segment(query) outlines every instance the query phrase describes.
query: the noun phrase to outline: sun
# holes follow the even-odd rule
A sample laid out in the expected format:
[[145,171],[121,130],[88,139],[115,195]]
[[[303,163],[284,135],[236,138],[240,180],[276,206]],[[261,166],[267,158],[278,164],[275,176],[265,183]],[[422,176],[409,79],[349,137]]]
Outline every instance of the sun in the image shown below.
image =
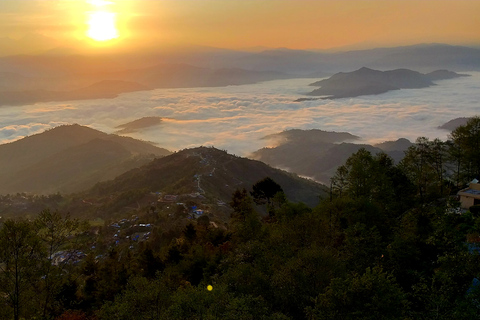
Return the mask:
[[116,26],[116,14],[111,12],[101,11],[97,11],[89,13],[89,18],[87,22],[88,25],[87,36],[92,39],[96,41],[106,41],[118,38],[119,36],[118,30]]
[[115,4],[111,1],[99,0],[88,0],[87,3],[93,7],[91,11],[87,12],[87,22],[88,30],[87,28],[86,36],[96,41],[101,42],[106,42],[115,39],[119,37],[119,33],[116,24],[116,18],[117,14],[111,11],[109,7]]

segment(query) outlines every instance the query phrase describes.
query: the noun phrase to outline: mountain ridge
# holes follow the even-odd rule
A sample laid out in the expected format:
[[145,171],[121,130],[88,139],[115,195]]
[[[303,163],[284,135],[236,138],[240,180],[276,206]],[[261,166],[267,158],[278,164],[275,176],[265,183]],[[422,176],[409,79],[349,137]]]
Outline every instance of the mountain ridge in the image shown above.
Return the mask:
[[[79,186],[83,187],[97,183],[98,179],[86,176],[97,176],[101,179],[110,179],[134,166],[138,166],[155,157],[160,157],[171,153],[168,150],[156,147],[149,143],[131,138],[107,134],[91,128],[76,124],[60,126],[7,144],[0,145],[0,180],[4,183],[0,184],[0,193],[32,192],[43,194],[47,193],[80,191]],[[69,173],[63,176],[57,174],[61,171]],[[112,163],[116,163],[116,168]]]
[[248,190],[257,182],[265,177],[269,177],[281,185],[288,199],[295,202],[303,202],[311,206],[317,205],[321,195],[326,196],[326,188],[318,183],[298,177],[297,175],[273,168],[262,162],[232,155],[212,147],[198,147],[183,150],[162,158],[156,159],[145,165],[127,172],[110,181],[100,183],[85,193],[88,197],[110,197],[114,195],[121,195],[134,190],[145,190],[145,192],[160,192],[164,194],[196,194],[209,198],[213,202],[221,201],[227,203],[231,200],[231,196],[235,190],[244,188]]

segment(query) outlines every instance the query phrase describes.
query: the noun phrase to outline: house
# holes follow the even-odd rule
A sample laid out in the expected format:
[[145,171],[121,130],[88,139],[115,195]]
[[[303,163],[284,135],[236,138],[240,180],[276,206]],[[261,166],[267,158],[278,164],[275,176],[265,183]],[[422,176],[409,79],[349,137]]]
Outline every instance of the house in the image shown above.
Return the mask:
[[474,180],[470,182],[468,187],[459,191],[457,194],[460,198],[461,206],[461,208],[467,209],[474,205],[480,205],[480,184],[478,180],[474,178]]

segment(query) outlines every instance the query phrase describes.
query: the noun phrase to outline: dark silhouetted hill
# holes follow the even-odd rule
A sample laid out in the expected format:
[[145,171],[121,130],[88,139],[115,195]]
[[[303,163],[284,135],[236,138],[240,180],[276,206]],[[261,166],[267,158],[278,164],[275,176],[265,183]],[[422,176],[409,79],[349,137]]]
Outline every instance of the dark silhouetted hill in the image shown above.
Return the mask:
[[452,79],[460,77],[465,77],[470,75],[464,74],[459,74],[455,72],[446,70],[438,70],[431,72],[426,74],[426,75],[429,79],[433,81],[442,80]]
[[135,167],[140,166],[157,157],[161,157],[171,153],[167,150],[156,147],[149,143],[126,137],[111,135],[80,125],[65,125],[0,146],[0,193],[29,192],[43,194],[58,192],[73,192],[82,190],[100,181],[111,179],[120,174]]
[[388,71],[380,71],[363,67],[353,72],[345,73],[338,73],[329,78],[312,83],[311,86],[320,86],[320,88],[314,90],[308,95],[319,96],[324,96],[331,99],[353,97],[365,95],[371,95],[384,93],[393,90],[405,89],[424,88],[434,85],[433,80],[449,79],[462,76],[458,74],[444,70],[433,72],[427,75],[414,71],[406,69],[400,69]]

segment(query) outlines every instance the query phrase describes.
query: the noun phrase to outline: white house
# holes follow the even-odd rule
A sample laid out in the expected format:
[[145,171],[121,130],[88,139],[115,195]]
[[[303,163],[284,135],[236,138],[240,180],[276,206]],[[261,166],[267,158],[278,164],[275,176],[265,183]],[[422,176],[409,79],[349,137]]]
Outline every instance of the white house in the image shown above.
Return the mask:
[[462,208],[467,209],[474,205],[480,205],[480,185],[479,180],[475,179],[471,182],[470,182],[468,187],[459,191],[457,194],[460,198],[461,206]]

